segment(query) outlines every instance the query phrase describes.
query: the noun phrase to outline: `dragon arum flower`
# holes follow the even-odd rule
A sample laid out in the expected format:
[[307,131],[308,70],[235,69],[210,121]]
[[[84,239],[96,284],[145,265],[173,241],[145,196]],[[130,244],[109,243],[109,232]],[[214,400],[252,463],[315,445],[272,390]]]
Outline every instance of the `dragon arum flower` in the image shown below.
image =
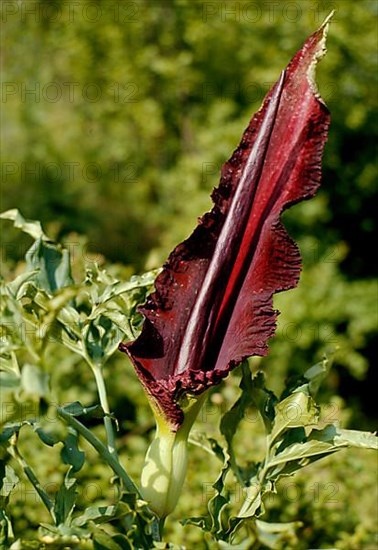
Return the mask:
[[205,391],[219,382],[246,358],[253,355],[264,356],[267,352],[267,341],[273,335],[278,312],[273,309],[273,294],[296,286],[300,272],[300,256],[298,248],[288,235],[280,220],[281,213],[291,205],[314,195],[320,183],[322,154],[329,124],[329,111],[317,93],[314,77],[316,63],[324,54],[329,17],[317,32],[310,36],[264,99],[261,109],[253,117],[232,157],[222,168],[220,186],[212,193],[214,208],[202,217],[192,235],[174,249],[155,282],[155,290],[140,309],[145,318],[141,334],[133,343],[121,344],[120,349],[128,354],[145,389],[156,418],[157,426],[156,436],[148,450],[141,480],[142,494],[159,517],[163,518],[172,512],[177,502],[186,473],[188,434],[201,406]]

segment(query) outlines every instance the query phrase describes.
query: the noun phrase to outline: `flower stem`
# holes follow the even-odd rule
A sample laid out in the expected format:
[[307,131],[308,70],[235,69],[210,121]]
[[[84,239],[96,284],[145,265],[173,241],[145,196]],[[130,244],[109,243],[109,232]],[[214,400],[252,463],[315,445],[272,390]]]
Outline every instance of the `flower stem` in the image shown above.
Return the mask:
[[107,442],[108,450],[114,459],[118,461],[118,457],[116,449],[115,437],[113,425],[110,416],[110,410],[107,397],[106,388],[104,381],[102,370],[100,366],[91,365],[94,374],[99,396],[101,406],[106,415],[104,418],[104,424],[107,438]]
[[162,539],[164,528],[165,520],[166,518],[164,517],[159,520],[159,530],[160,536]]

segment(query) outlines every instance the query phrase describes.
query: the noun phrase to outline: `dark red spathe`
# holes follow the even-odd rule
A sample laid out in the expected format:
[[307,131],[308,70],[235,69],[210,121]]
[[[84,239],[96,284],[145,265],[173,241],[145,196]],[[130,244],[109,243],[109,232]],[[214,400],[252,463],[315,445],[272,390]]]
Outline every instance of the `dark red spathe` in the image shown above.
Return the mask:
[[323,26],[308,39],[267,95],[259,112],[255,114],[243,136],[239,146],[222,169],[220,185],[213,193],[214,208],[204,215],[191,236],[174,249],[155,283],[155,291],[141,309],[145,319],[141,335],[134,342],[120,346],[128,353],[144,386],[163,415],[175,429],[184,422],[179,400],[186,394],[198,394],[217,383],[245,358],[252,355],[266,355],[267,341],[274,334],[277,312],[272,309],[272,294],[296,286],[300,272],[300,253],[280,222],[280,213],[291,205],[314,195],[320,183],[321,158],[329,124],[329,112],[314,90],[311,76],[316,59],[322,55],[324,32]]

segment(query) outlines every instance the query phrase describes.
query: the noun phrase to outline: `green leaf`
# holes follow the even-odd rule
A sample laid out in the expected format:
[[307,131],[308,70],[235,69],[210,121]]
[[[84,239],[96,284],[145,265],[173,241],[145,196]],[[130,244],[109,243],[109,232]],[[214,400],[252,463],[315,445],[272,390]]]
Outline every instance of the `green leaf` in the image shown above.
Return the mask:
[[[269,475],[277,479],[279,475],[287,474],[289,475],[303,467],[316,460],[334,452],[335,452],[336,448],[328,443],[323,442],[321,441],[311,440],[303,443],[296,443],[286,448],[267,463],[266,468],[269,469]],[[296,462],[298,463],[293,466],[289,463]],[[289,468],[285,470],[287,463]]]
[[226,412],[223,416],[220,423],[220,432],[224,435],[230,449],[232,446],[232,442],[239,424],[244,417],[246,410],[252,403],[251,393],[252,389],[252,379],[248,364],[244,363],[242,366],[242,378],[239,386],[242,391],[241,395],[229,411]]
[[9,353],[11,354],[4,356],[6,357],[0,357],[0,370],[14,375],[20,378],[20,370],[16,354],[13,352]]
[[73,284],[70,268],[70,258],[68,250],[62,248],[55,244],[38,239],[27,252],[25,257],[28,270],[38,270],[36,277],[36,281],[38,286],[50,292],[53,292],[60,288]]
[[[245,500],[237,516],[242,518],[257,517],[263,513],[263,500],[264,494],[275,491],[275,484],[281,476],[290,475],[311,463],[348,446],[352,446],[373,449],[378,449],[378,438],[373,433],[350,430],[343,430],[334,425],[329,425],[320,430],[315,427],[318,416],[315,404],[310,396],[294,389],[294,393],[285,399],[276,406],[277,412],[271,438],[270,450],[254,477],[250,479],[250,486],[245,489]],[[274,443],[282,433],[283,435],[279,445]],[[291,409],[298,414],[292,414]],[[267,542],[263,542],[270,548]]]
[[6,284],[6,289],[11,295],[18,300],[22,298],[27,293],[30,286],[30,281],[35,279],[35,277],[38,273],[38,269],[34,271],[29,271],[21,274],[12,281]]
[[327,375],[329,371],[329,361],[326,357],[322,361],[313,366],[304,373],[304,378],[308,383],[309,394],[313,397],[316,396],[323,381]]
[[115,350],[121,340],[123,334],[129,341],[135,338],[136,334],[130,321],[130,317],[126,314],[116,310],[108,309],[106,311],[104,307],[103,315],[110,319],[113,323],[119,330],[119,338],[114,344]]
[[0,443],[3,443],[7,441],[15,434],[19,432],[22,426],[22,422],[19,422],[15,423],[9,424],[5,426],[0,434]]
[[85,408],[79,401],[75,401],[75,402],[65,405],[65,406],[61,408],[66,412],[72,416],[80,416],[84,414]]
[[76,486],[77,480],[71,476],[71,468],[73,472],[72,466],[67,473],[64,480],[59,489],[55,497],[54,512],[56,520],[56,525],[64,524],[68,524],[74,508],[76,500],[77,495]]
[[59,245],[54,243],[43,231],[39,221],[31,220],[25,220],[17,209],[13,209],[0,214],[0,218],[11,220],[14,222],[14,226],[33,237],[35,241],[25,255],[27,271],[33,271],[35,281],[39,287],[51,292],[63,287],[71,285],[73,282],[71,275],[70,262],[70,256],[68,250],[64,249]]
[[[84,332],[84,340],[87,353],[90,359],[96,364],[102,364],[105,353],[104,347],[102,344],[102,338],[104,337],[106,329],[102,326],[94,322],[90,322],[87,326]],[[110,326],[110,322],[108,319],[108,324],[107,329],[109,330]]]
[[206,521],[206,530],[210,531],[217,540],[222,539],[225,535],[225,528],[227,531],[227,527],[225,524],[225,519],[224,515],[229,504],[229,500],[225,485],[226,478],[231,467],[230,456],[226,450],[222,449],[224,460],[222,469],[218,477],[212,486],[216,492],[214,496],[208,501],[208,509],[210,521]]
[[84,463],[85,459],[85,453],[79,450],[78,445],[78,435],[72,430],[67,436],[64,442],[64,445],[61,452],[61,457],[64,463],[72,466],[73,472],[78,472],[82,467]]
[[17,209],[11,209],[0,214],[0,218],[10,220],[14,222],[14,226],[20,229],[31,236],[36,240],[39,239],[43,239],[49,242],[49,239],[42,229],[40,222],[35,220],[26,220]]
[[3,507],[1,505],[0,510],[0,548],[5,549],[9,548],[11,543],[10,539],[12,538],[12,527],[11,522]]
[[240,510],[237,515],[238,518],[246,519],[263,513],[264,509],[262,508],[263,504],[262,499],[262,487],[256,476],[250,480],[250,485],[243,490],[244,496],[244,501]]
[[318,422],[319,413],[319,409],[311,397],[301,391],[295,391],[295,392],[282,401],[281,401],[275,406],[276,413],[273,426],[272,431],[269,437],[270,445],[278,439],[287,429],[291,428],[304,427],[314,425]]
[[248,364],[244,363],[242,366],[242,378],[239,386],[242,392],[240,397],[234,404],[231,409],[222,416],[220,424],[220,430],[226,439],[228,452],[230,456],[230,462],[232,469],[240,482],[241,480],[241,472],[237,465],[232,443],[240,423],[244,418],[247,408],[253,403],[252,390],[253,385],[250,370]]
[[223,467],[221,472],[213,487],[216,491],[216,495],[211,498],[208,504],[208,508],[211,520],[210,530],[216,537],[219,536],[221,537],[224,529],[223,520],[223,516],[225,509],[229,504],[229,499],[223,494],[225,482],[226,477],[230,468],[229,462],[226,462]]
[[86,508],[83,514],[73,520],[73,524],[78,526],[82,526],[91,521],[97,524],[104,523],[108,522],[112,520],[120,518],[131,512],[129,507],[126,503],[120,502],[115,505],[103,506],[91,506]]
[[[112,537],[112,541],[118,544],[122,549],[123,550],[133,550],[138,547],[138,545],[134,545],[130,538],[128,536],[121,534],[117,534]],[[143,545],[139,547],[143,548]]]
[[60,438],[55,434],[48,432],[47,432],[42,428],[40,426],[36,426],[38,427],[35,427],[35,431],[42,442],[47,445],[51,447],[52,447],[60,441]]
[[186,525],[193,525],[200,528],[201,530],[209,532],[209,527],[208,525],[207,518],[203,516],[198,516],[200,517],[191,517],[180,520],[180,523],[185,526]]
[[311,440],[330,443],[335,449],[342,447],[354,447],[374,450],[378,450],[378,438],[375,433],[356,430],[341,429],[331,423],[321,430],[313,430],[311,434]]
[[322,361],[309,368],[301,377],[296,377],[293,379],[289,379],[285,389],[281,397],[281,401],[288,396],[296,391],[300,391],[304,393],[308,393],[313,399],[317,394],[321,385],[329,370],[329,360],[325,357]]
[[271,432],[275,414],[274,407],[278,401],[277,398],[272,391],[268,390],[265,386],[265,377],[264,373],[260,371],[254,376],[251,391],[254,405],[256,406],[264,423],[265,428],[268,433]]
[[116,281],[111,285],[106,287],[103,293],[99,298],[99,302],[103,304],[112,299],[123,294],[128,293],[137,289],[141,289],[146,288],[146,293],[149,288],[153,286],[155,280],[159,270],[154,270],[137,276],[136,275],[132,276],[130,280],[126,282],[122,282]]
[[77,310],[73,307],[69,305],[65,304],[63,308],[59,310],[57,318],[62,324],[64,329],[67,325],[69,329],[68,335],[73,331],[75,332],[75,335],[80,335],[78,328],[80,326],[81,320],[80,315]]
[[215,482],[212,486],[215,490],[215,495],[208,501],[208,516],[196,517],[187,518],[181,521],[182,525],[190,524],[199,527],[204,531],[209,532],[218,540],[225,537],[229,527],[226,523],[225,513],[226,509],[229,504],[229,499],[226,495],[225,485],[225,481],[230,468],[230,458],[225,449],[222,450],[224,463],[221,471]]
[[0,460],[0,548],[8,548],[10,543],[10,539],[13,539],[12,523],[6,512],[7,507],[9,503],[9,496],[17,485],[19,481],[19,479],[12,467],[7,464],[6,465],[4,460]]

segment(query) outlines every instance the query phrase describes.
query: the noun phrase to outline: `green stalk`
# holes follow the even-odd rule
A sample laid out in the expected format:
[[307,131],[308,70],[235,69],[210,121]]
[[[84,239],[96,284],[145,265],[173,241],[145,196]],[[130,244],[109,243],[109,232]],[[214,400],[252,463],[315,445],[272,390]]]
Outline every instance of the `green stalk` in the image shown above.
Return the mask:
[[110,410],[108,401],[107,397],[106,388],[101,367],[96,365],[96,366],[91,364],[92,369],[94,374],[99,396],[101,406],[106,415],[104,418],[104,423],[107,439],[107,444],[109,452],[115,460],[119,461],[116,449],[115,436],[112,421],[110,417]]
[[128,475],[118,460],[100,440],[87,428],[83,424],[70,414],[66,412],[63,408],[59,407],[57,409],[58,415],[62,418],[88,441],[96,450],[99,454],[121,480],[126,490],[137,494],[139,498],[142,498],[137,487]]

